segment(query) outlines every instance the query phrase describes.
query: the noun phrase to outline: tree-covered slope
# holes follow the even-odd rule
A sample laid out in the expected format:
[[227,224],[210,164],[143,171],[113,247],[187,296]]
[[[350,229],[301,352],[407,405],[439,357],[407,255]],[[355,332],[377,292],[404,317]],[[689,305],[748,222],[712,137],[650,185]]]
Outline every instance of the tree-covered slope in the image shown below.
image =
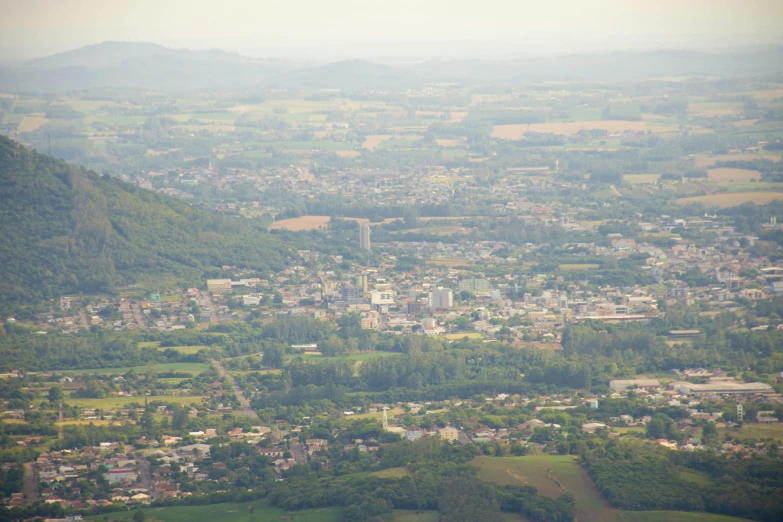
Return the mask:
[[288,251],[279,240],[266,233],[251,230],[235,219],[194,207],[184,202],[141,189],[112,178],[98,175],[28,150],[9,139],[0,137],[0,300],[0,309],[10,310],[11,306],[69,293],[110,291],[117,285],[132,283],[141,278],[167,277],[192,282],[199,281],[207,270],[226,264],[262,271],[281,269]]

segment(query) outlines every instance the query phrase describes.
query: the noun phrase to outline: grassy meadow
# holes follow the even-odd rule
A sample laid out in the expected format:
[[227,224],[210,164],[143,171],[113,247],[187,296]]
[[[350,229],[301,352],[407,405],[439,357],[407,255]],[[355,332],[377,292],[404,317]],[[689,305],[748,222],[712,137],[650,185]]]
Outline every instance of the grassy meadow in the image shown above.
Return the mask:
[[[208,363],[159,363],[151,366],[156,373],[169,372],[183,372],[195,374],[201,373],[209,368]],[[75,375],[73,374],[123,374],[128,372],[132,369],[138,373],[145,373],[150,366],[139,366],[135,367],[123,367],[101,368],[90,369],[64,370],[60,373]]]
[[577,503],[577,517],[580,522],[593,521],[607,521],[620,522],[619,510],[612,508],[600,494],[585,471],[571,456],[549,455],[510,457],[477,457],[471,463],[479,468],[478,478],[499,484],[509,484],[526,485],[536,487],[539,494],[555,498],[567,491],[573,493]]
[[[159,508],[146,508],[141,510],[145,516],[145,520],[151,522],[191,522],[195,517],[201,522],[276,522],[280,521],[295,522],[340,522],[342,510],[338,508],[315,509],[298,511],[287,511],[270,505],[264,501],[255,501],[244,503],[226,503],[198,506],[182,506]],[[131,521],[136,511],[126,511],[88,517],[87,519],[101,522],[110,520]],[[254,513],[249,513],[250,506],[254,506]]]

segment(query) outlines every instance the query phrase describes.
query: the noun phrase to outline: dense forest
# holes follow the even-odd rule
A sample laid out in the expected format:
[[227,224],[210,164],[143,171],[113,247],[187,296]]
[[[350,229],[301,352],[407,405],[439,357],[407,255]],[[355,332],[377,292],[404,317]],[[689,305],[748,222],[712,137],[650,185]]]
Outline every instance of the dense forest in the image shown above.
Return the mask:
[[252,230],[232,218],[194,207],[184,202],[143,190],[113,178],[101,176],[26,149],[9,139],[0,136],[0,264],[5,269],[0,285],[0,310],[7,314],[14,313],[16,307],[65,294],[112,292],[116,285],[132,284],[144,278],[170,278],[194,284],[201,282],[205,271],[228,264],[264,273],[284,267],[287,250],[279,240],[266,233]]

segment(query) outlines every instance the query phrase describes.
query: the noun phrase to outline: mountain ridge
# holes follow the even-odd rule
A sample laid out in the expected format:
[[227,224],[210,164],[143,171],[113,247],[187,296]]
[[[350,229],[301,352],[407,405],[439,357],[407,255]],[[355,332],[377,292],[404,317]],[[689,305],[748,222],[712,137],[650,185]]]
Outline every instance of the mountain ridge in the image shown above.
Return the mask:
[[472,60],[430,61],[412,65],[389,65],[366,60],[346,60],[305,68],[279,62],[271,62],[217,49],[202,50],[174,49],[157,44],[142,42],[103,42],[0,69],[0,89],[12,91],[35,91],[60,92],[75,89],[111,87],[133,87],[159,90],[301,88],[333,88],[347,91],[373,89],[384,90],[416,88],[426,82],[455,81],[468,85],[489,81],[499,81],[510,84],[526,84],[544,81],[636,81],[665,77],[702,76],[761,76],[783,72],[783,47],[737,52],[710,53],[683,49],[667,49],[648,51],[621,51],[610,53],[577,54],[498,61],[476,59]]
[[0,262],[5,272],[0,284],[0,309],[9,309],[67,294],[113,292],[115,287],[152,279],[175,280],[180,283],[197,284],[203,281],[205,273],[219,271],[222,265],[232,265],[261,273],[284,269],[290,250],[278,239],[267,233],[253,230],[237,220],[123,182],[115,178],[99,175],[26,149],[8,138],[0,137]]

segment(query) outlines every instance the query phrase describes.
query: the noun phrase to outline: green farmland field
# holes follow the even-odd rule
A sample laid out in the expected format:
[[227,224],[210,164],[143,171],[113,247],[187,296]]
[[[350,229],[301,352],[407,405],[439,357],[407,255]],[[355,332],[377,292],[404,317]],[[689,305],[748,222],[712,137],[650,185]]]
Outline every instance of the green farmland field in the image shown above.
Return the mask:
[[600,494],[585,471],[571,456],[550,455],[513,457],[478,457],[470,462],[479,468],[478,478],[499,484],[511,484],[535,486],[540,494],[554,498],[567,491],[574,495],[577,505],[577,517],[580,522],[593,521],[605,521],[620,522],[618,516],[619,510],[612,508]]
[[657,511],[644,511],[640,512],[626,511],[621,511],[620,516],[621,522],[740,522],[748,520],[746,519],[716,514],[697,512]]
[[[280,521],[295,522],[338,522],[342,519],[340,508],[315,509],[298,511],[287,511],[274,507],[263,501],[242,503],[226,503],[198,506],[183,506],[160,508],[146,508],[141,510],[145,516],[145,520],[152,522],[190,522],[194,519],[204,522],[247,522],[251,520],[255,522],[276,522]],[[105,516],[112,520],[131,521],[136,511],[126,511],[107,515],[96,515],[88,518],[88,520],[102,521]],[[254,505],[254,513],[250,515],[249,508]]]
[[99,408],[105,410],[109,410],[127,407],[131,403],[143,404],[145,399],[150,402],[157,401],[182,405],[200,404],[203,398],[202,396],[175,396],[159,395],[157,396],[110,397],[106,398],[83,398],[65,397],[64,403],[71,406],[75,406],[83,408]]
[[[172,371],[177,372],[200,373],[208,369],[209,365],[205,363],[161,363],[153,365],[153,370],[158,373]],[[133,369],[138,373],[145,373],[147,366],[139,366],[135,367],[125,367],[103,368],[71,370],[63,370],[62,373],[67,374],[123,374]]]

